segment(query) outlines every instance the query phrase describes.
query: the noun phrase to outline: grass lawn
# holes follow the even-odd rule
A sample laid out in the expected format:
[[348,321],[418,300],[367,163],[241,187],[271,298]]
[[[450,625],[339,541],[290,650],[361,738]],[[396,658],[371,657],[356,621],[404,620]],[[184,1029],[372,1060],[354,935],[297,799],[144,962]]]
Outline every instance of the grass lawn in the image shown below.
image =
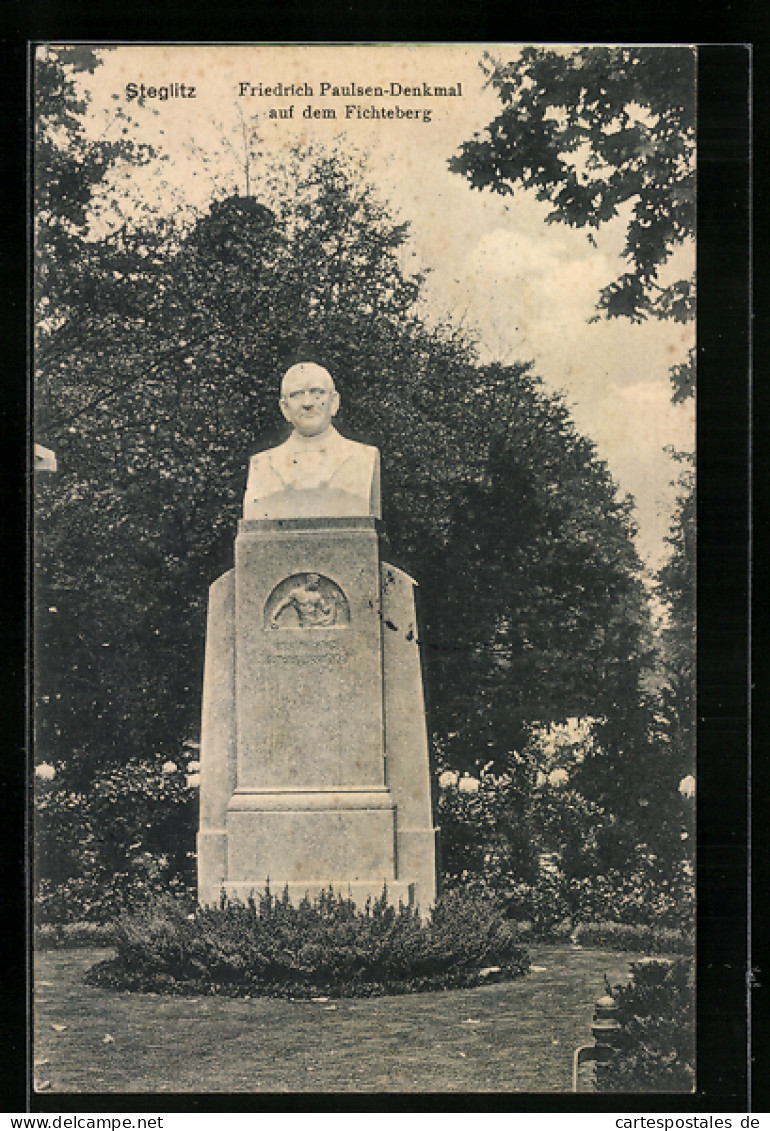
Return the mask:
[[369,999],[302,1002],[265,998],[178,997],[102,990],[82,984],[83,972],[112,952],[94,949],[51,950],[36,957],[34,1074],[38,1091],[74,1093],[167,1092],[385,1092],[570,1091],[573,1050],[591,1040],[590,1026],[595,999],[604,992],[604,972],[613,984],[627,979],[629,963],[639,955],[565,946],[530,946],[531,972],[514,982],[471,989]]

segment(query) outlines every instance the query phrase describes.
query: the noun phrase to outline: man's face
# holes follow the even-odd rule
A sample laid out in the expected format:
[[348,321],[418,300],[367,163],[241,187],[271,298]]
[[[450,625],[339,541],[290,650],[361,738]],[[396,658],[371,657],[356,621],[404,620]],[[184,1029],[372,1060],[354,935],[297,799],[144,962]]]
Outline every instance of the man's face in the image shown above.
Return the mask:
[[314,436],[326,431],[339,407],[339,397],[328,372],[316,364],[300,364],[289,369],[282,382],[280,404],[281,410],[285,418],[302,436]]

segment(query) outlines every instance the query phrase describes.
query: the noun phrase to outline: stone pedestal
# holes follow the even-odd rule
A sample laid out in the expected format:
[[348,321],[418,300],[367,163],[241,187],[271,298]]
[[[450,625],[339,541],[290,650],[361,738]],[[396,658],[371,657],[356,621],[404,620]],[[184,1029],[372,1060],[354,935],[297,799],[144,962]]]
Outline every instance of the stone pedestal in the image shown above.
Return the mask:
[[293,899],[330,887],[360,903],[387,890],[392,902],[416,903],[426,911],[436,895],[436,833],[432,820],[428,750],[412,579],[381,560],[375,517],[311,517],[241,521],[235,547],[235,568],[211,585],[205,663],[201,750],[201,804],[198,843],[199,900],[205,904],[218,902],[222,889],[243,899],[268,885],[278,894],[287,886]]

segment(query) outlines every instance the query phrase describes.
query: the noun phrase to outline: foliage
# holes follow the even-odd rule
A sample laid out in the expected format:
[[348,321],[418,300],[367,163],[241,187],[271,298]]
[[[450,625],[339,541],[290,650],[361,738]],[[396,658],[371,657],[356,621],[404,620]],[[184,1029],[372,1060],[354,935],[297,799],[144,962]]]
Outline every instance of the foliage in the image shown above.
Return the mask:
[[73,761],[50,782],[38,786],[35,822],[35,907],[37,924],[62,924],[74,921],[108,922],[122,909],[152,892],[174,892],[182,898],[193,881],[194,824],[197,811],[197,791],[189,776],[176,767],[161,766],[159,760],[133,759],[125,764],[106,767],[89,782],[78,785]]
[[423,620],[432,695],[438,689],[446,733],[442,748],[451,767],[477,770],[487,762],[504,771],[526,744],[531,726],[572,716],[615,714],[633,709],[641,675],[651,656],[647,608],[632,540],[631,500],[618,499],[610,475],[589,441],[577,434],[561,398],[547,394],[527,367],[490,365],[472,370],[455,383],[443,366],[440,388],[429,382],[433,419],[444,428],[455,452],[443,452],[444,491],[448,491],[446,533],[406,547],[424,590]]
[[119,107],[115,109],[116,139],[89,140],[84,127],[83,116],[88,100],[86,95],[78,93],[77,80],[84,73],[92,74],[101,63],[102,48],[97,49],[88,45],[60,45],[46,44],[39,47],[35,54],[34,91],[36,217],[57,228],[58,234],[84,232],[87,226],[95,192],[102,187],[116,164],[122,161],[145,164],[154,154],[146,144],[138,145],[129,137],[131,123]]
[[[319,359],[330,365],[344,395],[339,427],[377,442],[383,453],[385,517],[395,556],[420,578],[428,685],[440,742],[455,765],[476,766],[491,759],[505,768],[530,720],[582,712],[627,710],[648,655],[645,602],[631,539],[630,503],[616,501],[614,484],[589,443],[577,435],[561,399],[548,396],[524,366],[476,368],[467,349],[405,316],[413,284],[395,274],[394,258],[404,233],[370,208],[351,181],[342,192],[337,158],[297,185],[298,209],[311,188],[317,238],[324,224],[352,227],[338,267],[357,288],[361,269],[381,291],[363,322],[348,290],[333,283],[322,304],[315,289],[302,290],[324,250],[302,238],[296,246],[253,200],[232,199],[216,205],[179,244],[142,257],[140,245],[122,240],[127,294],[107,291],[54,334],[59,473],[41,485],[38,509],[39,744],[46,758],[63,758],[72,746],[88,747],[95,761],[156,749],[172,756],[180,738],[197,733],[206,584],[227,564],[250,450],[257,435],[276,439],[275,383],[288,354],[304,342],[330,343]],[[330,208],[352,195],[360,211]],[[376,260],[367,250],[376,235]]]
[[[685,321],[694,314],[692,281],[661,284],[662,273],[673,251],[693,237],[695,213],[695,54],[691,47],[591,47],[573,48],[523,47],[511,62],[486,56],[485,70],[503,105],[500,113],[481,135],[464,144],[449,166],[476,188],[508,193],[523,187],[553,205],[548,219],[595,231],[615,217],[625,224],[628,271],[602,292],[598,306],[605,314],[639,320],[649,316]],[[678,513],[671,531],[672,559],[659,576],[658,595],[669,603],[670,625],[663,638],[661,693],[641,694],[629,668],[612,686],[627,680],[626,711],[605,710],[597,703],[589,712],[604,719],[597,731],[595,747],[571,780],[587,802],[615,817],[614,828],[605,827],[600,839],[600,871],[614,857],[624,858],[640,844],[667,856],[673,865],[681,854],[682,837],[693,839],[692,816],[683,812],[675,791],[682,776],[691,772],[693,752],[694,492],[683,476]],[[671,369],[675,404],[693,394],[695,363],[693,350],[687,362]]]
[[34,943],[36,951],[44,950],[103,947],[112,946],[114,939],[114,929],[112,923],[103,923],[84,920],[70,923],[63,922],[35,924]]
[[686,635],[682,629],[685,624],[692,623],[694,606],[696,547],[695,481],[691,455],[684,453],[672,453],[683,466],[678,479],[679,494],[677,499],[678,507],[672,527],[666,540],[671,549],[671,556],[658,575],[658,593],[668,602],[675,624],[667,638],[670,642],[670,665],[684,665],[689,675],[693,672],[695,648],[692,633]]
[[694,347],[688,351],[687,361],[672,367],[668,372],[673,386],[672,403],[676,404],[685,403],[695,395],[696,385],[696,352]]
[[691,457],[679,452],[676,457],[683,466],[678,481],[677,506],[667,540],[671,550],[669,559],[657,574],[657,594],[667,604],[666,622],[661,633],[661,665],[662,669],[661,714],[665,725],[664,734],[670,750],[672,763],[681,778],[693,772],[695,757],[695,665],[696,511],[695,477]]
[[401,905],[396,909],[388,904],[387,891],[359,911],[353,902],[329,890],[294,906],[286,893],[278,898],[267,889],[259,899],[250,898],[246,905],[223,898],[221,907],[201,909],[188,917],[173,900],[158,900],[119,920],[115,930],[116,958],[93,968],[88,980],[99,985],[156,991],[249,994],[305,997],[324,992],[338,996],[364,996],[474,985],[486,980],[508,979],[526,973],[529,959],[495,906],[488,901],[452,895],[439,900],[425,923],[418,910]]
[[[694,916],[694,876],[681,840],[663,846],[668,850],[660,856],[639,840],[641,828],[620,826],[613,813],[587,800],[570,782],[567,770],[554,770],[544,782],[535,741],[527,749],[528,773],[498,775],[485,770],[476,780],[446,771],[439,778],[438,822],[442,830],[442,861],[446,885],[454,889],[480,890],[494,895],[512,920],[530,920],[534,934],[550,938],[564,921],[576,924],[607,919],[625,924],[659,926],[691,930]],[[674,798],[681,815],[687,807],[674,789]],[[580,762],[570,768],[575,777]],[[593,750],[592,740],[582,750]]]
[[441,829],[441,858],[445,885],[464,885],[476,878],[508,908],[522,884],[533,881],[537,873],[536,847],[532,828],[526,817],[528,794],[526,776],[508,774],[498,778],[487,772],[481,774],[474,791],[466,789],[469,778],[460,779],[459,784],[447,784],[438,792],[437,823]]
[[534,190],[538,198],[554,205],[547,219],[596,230],[629,206],[624,254],[630,269],[602,291],[598,306],[608,317],[623,316],[638,321],[647,316],[685,321],[694,314],[693,283],[684,279],[661,287],[658,275],[674,249],[693,235],[695,216],[695,51],[690,47],[626,47],[596,46],[564,49],[525,46],[509,63],[486,56],[486,73],[504,108],[485,131],[462,145],[460,154],[450,160],[450,169],[464,176],[474,188],[512,193],[515,185]]
[[605,816],[572,790],[535,785],[536,748],[533,742],[511,761],[513,769],[500,776],[486,767],[476,780],[447,772],[441,776],[437,812],[441,835],[444,883],[453,888],[478,888],[495,896],[511,919],[530,919],[536,930],[546,934],[571,914],[567,891],[575,875],[590,874],[594,866],[596,826]]
[[664,862],[668,869],[676,868],[681,860],[692,856],[692,808],[678,792],[681,779],[680,765],[667,738],[659,704],[654,697],[639,696],[641,701],[624,716],[609,717],[597,727],[595,748],[575,771],[571,783],[586,799],[606,812],[607,820],[597,832],[596,868],[600,874],[620,865],[631,867],[639,853],[650,853]]
[[543,939],[558,937],[560,927],[569,921],[569,905],[567,899],[567,886],[563,873],[556,868],[541,868],[535,882],[531,886],[526,898],[516,918],[523,912],[531,922],[534,936]]
[[[173,857],[181,883],[187,881],[194,820],[192,807],[150,805],[157,766],[198,735],[207,586],[229,565],[248,461],[255,444],[277,442],[284,435],[275,399],[280,372],[289,361],[310,357],[330,367],[342,394],[340,429],[382,449],[384,516],[394,559],[420,580],[422,650],[436,748],[446,766],[478,774],[486,765],[506,787],[483,795],[486,812],[445,813],[449,876],[494,874],[493,891],[537,880],[534,844],[543,825],[568,877],[647,838],[664,806],[639,807],[652,787],[664,798],[670,782],[659,770],[652,707],[639,696],[652,656],[646,597],[633,544],[632,502],[622,498],[590,442],[576,432],[563,399],[546,393],[529,365],[477,365],[472,344],[418,318],[421,279],[404,270],[409,230],[381,201],[356,162],[326,150],[296,148],[284,165],[254,168],[254,197],[233,196],[215,202],[192,224],[123,224],[102,238],[78,229],[78,255],[54,257],[63,275],[55,285],[43,270],[38,285],[50,313],[37,325],[38,411],[60,470],[37,483],[35,547],[36,743],[39,758],[57,767],[57,790],[75,796],[85,818],[76,822],[64,802],[42,814],[38,894],[49,918],[114,905],[119,890],[165,882]],[[566,793],[534,789],[539,764],[528,747],[535,726],[587,714],[602,720],[603,734]],[[101,829],[117,810],[104,807],[101,782],[123,766],[147,780],[135,788],[134,831]],[[72,152],[79,155],[77,120],[70,126]]]
[[642,952],[649,955],[656,954],[679,954],[692,955],[695,944],[693,935],[676,927],[658,926],[651,924],[608,921],[600,919],[594,922],[579,922],[572,933],[573,942],[583,947],[602,948],[610,950]]
[[616,1055],[609,1063],[597,1065],[596,1078],[598,1090],[609,1092],[688,1092],[694,1089],[695,1032],[693,963],[691,959],[681,958],[670,963],[653,961],[631,964],[632,978],[628,985],[613,987],[613,996],[618,1006],[617,1019],[622,1026],[616,1046]]
[[588,923],[608,919],[619,923],[677,928],[694,926],[694,885],[692,873],[684,864],[673,870],[656,858],[639,852],[628,869],[611,869],[607,873],[571,880],[569,894],[569,903],[575,922]]
[[[84,73],[92,74],[101,63],[100,52],[88,45],[40,45],[35,52],[34,83],[35,300],[38,331],[37,347],[44,349],[48,330],[62,320],[68,307],[78,303],[78,291],[86,277],[83,260],[90,260],[88,234],[95,198],[106,189],[115,166],[146,164],[153,156],[152,148],[131,138],[131,122],[119,107],[115,110],[110,137],[90,140],[82,122],[88,99],[78,92],[77,80]],[[38,433],[47,428],[48,375],[45,366],[38,369],[36,391]],[[114,216],[119,215],[120,207],[113,195],[112,206]],[[90,279],[91,286],[98,290],[98,278]]]
[[529,919],[512,919],[512,923],[515,928],[518,939],[524,944],[534,943],[561,946],[572,946],[572,928],[568,919],[561,919],[550,924],[546,930],[542,925]]

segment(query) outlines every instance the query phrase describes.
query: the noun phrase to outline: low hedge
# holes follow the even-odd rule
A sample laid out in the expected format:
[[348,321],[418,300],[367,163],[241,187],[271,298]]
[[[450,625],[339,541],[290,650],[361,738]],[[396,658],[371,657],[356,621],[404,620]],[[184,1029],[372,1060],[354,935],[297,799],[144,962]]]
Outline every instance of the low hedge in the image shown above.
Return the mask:
[[42,950],[67,948],[108,947],[114,944],[115,932],[113,924],[83,921],[71,923],[43,923],[35,926],[34,937],[36,947]]
[[693,935],[674,928],[612,922],[579,923],[571,935],[572,942],[587,947],[596,947],[621,951],[636,951],[648,954],[693,954],[695,944]]
[[572,940],[572,927],[569,920],[563,920],[553,923],[546,929],[542,923],[528,919],[516,919],[511,921],[515,927],[517,936],[522,943],[543,943],[551,945],[559,944],[569,945]]
[[360,910],[351,901],[329,891],[293,906],[286,893],[280,898],[267,891],[246,904],[224,900],[220,908],[203,908],[188,916],[173,899],[156,899],[140,910],[121,915],[114,927],[115,957],[92,968],[87,975],[88,983],[123,990],[301,997],[324,995],[347,997],[464,987],[515,978],[527,972],[530,961],[513,928],[491,901],[451,893],[438,901],[426,922],[415,908],[389,906],[386,893]]
[[553,923],[546,931],[541,924],[526,920],[515,920],[516,935],[522,943],[543,943],[551,945],[570,945],[619,951],[634,951],[646,954],[693,954],[695,944],[693,935],[675,928],[650,926],[646,924],[630,924],[611,921],[580,923],[575,926],[568,920]]

